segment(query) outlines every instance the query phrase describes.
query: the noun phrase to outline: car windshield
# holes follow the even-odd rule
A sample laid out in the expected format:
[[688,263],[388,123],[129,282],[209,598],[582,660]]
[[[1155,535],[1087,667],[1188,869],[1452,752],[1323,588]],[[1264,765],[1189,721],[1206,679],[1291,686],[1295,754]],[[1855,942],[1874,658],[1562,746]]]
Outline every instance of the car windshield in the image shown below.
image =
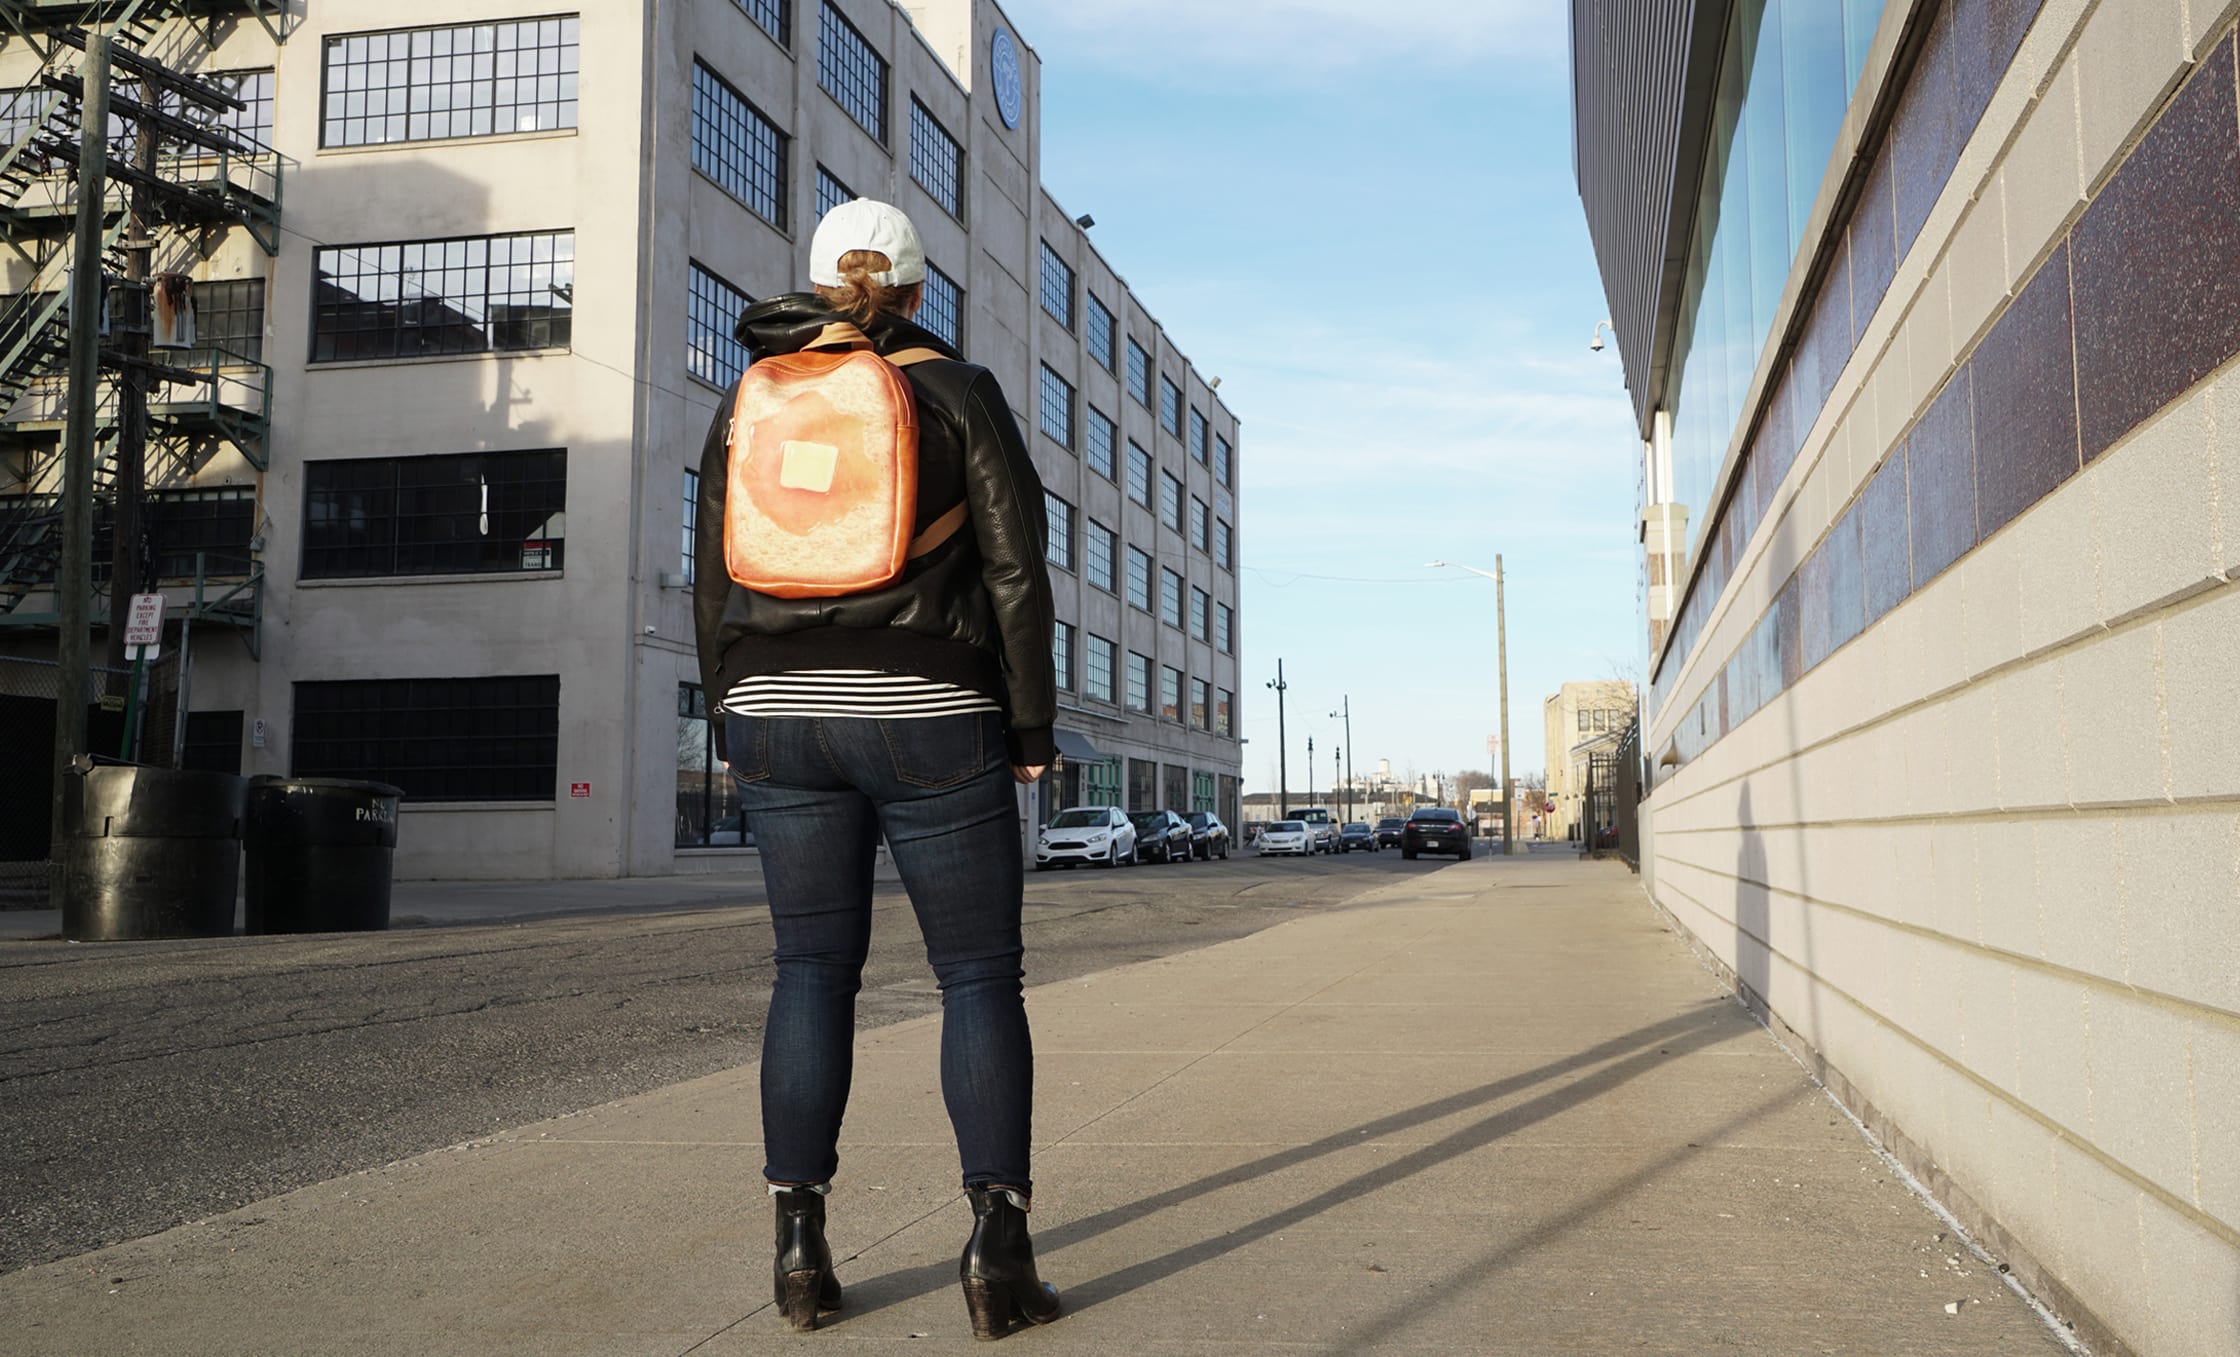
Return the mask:
[[1049,822],[1049,827],[1061,829],[1103,827],[1108,823],[1106,813],[1101,810],[1076,810],[1061,811]]
[[1205,828],[1210,826],[1211,816],[1206,813],[1193,813],[1186,817],[1187,821],[1195,828]]
[[1269,833],[1286,833],[1293,834],[1302,833],[1306,830],[1304,823],[1296,820],[1276,822],[1270,826]]
[[1414,812],[1411,818],[1417,822],[1432,822],[1453,823],[1460,822],[1459,812],[1449,809],[1425,809]]
[[1343,826],[1346,832],[1360,832],[1365,833],[1369,831],[1369,825],[1364,822],[1349,822]]
[[1134,824],[1140,828],[1148,828],[1163,829],[1167,826],[1164,812],[1143,812],[1134,814],[1130,817]]
[[1387,818],[1379,821],[1377,825],[1378,829],[1395,828],[1401,826],[1403,822],[1396,818]]

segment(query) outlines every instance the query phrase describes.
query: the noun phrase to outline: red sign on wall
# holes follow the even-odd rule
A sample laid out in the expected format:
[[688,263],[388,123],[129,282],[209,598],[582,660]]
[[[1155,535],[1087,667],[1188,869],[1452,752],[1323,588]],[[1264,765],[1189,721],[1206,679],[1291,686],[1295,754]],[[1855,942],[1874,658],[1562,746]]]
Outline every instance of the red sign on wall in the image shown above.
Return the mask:
[[570,783],[570,798],[575,799],[589,799],[592,794],[592,784],[588,782]]

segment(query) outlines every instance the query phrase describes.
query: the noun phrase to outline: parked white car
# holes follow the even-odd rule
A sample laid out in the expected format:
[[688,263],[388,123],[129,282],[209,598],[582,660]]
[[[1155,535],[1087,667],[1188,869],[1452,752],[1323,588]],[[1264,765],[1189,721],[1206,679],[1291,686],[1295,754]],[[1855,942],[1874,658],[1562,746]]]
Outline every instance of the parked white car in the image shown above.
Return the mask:
[[1259,855],[1293,854],[1305,857],[1314,851],[1313,833],[1304,822],[1296,820],[1270,822],[1257,839]]
[[1055,865],[1094,864],[1108,868],[1135,862],[1137,833],[1127,814],[1115,807],[1090,806],[1064,809],[1058,812],[1037,836],[1035,869],[1042,872]]

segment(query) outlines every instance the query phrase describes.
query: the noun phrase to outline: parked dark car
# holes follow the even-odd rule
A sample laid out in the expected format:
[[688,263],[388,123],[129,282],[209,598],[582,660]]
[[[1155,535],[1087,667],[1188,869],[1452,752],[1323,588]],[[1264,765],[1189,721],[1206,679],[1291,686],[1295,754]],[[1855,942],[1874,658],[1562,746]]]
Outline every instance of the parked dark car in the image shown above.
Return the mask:
[[1208,860],[1218,857],[1225,860],[1229,855],[1231,837],[1228,828],[1217,816],[1209,812],[1194,812],[1185,817],[1192,830],[1192,850],[1197,857]]
[[1420,853],[1451,854],[1466,862],[1473,857],[1469,829],[1456,810],[1445,808],[1424,808],[1414,811],[1403,828],[1401,842],[1403,857],[1412,861]]
[[1357,850],[1376,851],[1378,846],[1372,828],[1365,822],[1348,822],[1341,827],[1339,839],[1340,852],[1349,852]]
[[1404,820],[1389,817],[1378,820],[1374,833],[1375,843],[1378,848],[1401,846]]
[[1182,817],[1170,811],[1136,812],[1129,817],[1137,833],[1137,861],[1186,862],[1191,858],[1192,827]]

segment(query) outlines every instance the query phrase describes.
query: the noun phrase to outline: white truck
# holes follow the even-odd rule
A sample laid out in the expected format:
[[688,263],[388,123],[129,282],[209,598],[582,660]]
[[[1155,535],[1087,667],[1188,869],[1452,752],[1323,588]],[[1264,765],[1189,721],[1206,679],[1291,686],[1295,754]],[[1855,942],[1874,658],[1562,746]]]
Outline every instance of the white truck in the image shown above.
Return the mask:
[[1335,854],[1339,848],[1340,824],[1335,820],[1327,807],[1312,806],[1287,808],[1282,818],[1301,821],[1308,827],[1312,852]]

